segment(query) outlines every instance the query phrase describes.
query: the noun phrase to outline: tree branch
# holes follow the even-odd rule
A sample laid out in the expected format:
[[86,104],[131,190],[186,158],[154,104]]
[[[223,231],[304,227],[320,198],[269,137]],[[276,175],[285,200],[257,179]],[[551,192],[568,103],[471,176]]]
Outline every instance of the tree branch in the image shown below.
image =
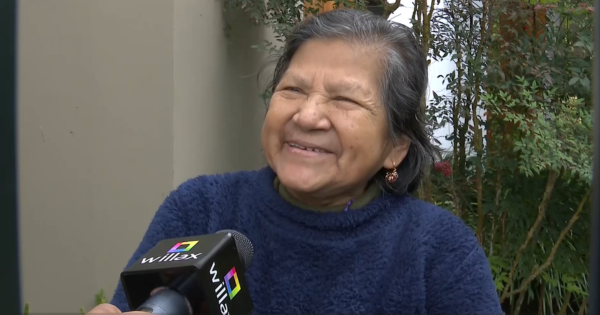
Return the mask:
[[391,14],[396,10],[398,9],[401,3],[401,0],[395,0],[395,2],[391,4],[386,1],[388,0],[380,0],[381,3],[384,10],[384,15],[383,15],[387,20]]
[[579,315],[584,315],[587,308],[588,301],[588,297],[585,297],[580,306],[580,308],[578,314]]
[[[469,65],[469,73],[475,71],[474,99],[472,103],[473,121],[474,134],[473,139],[477,155],[479,159],[476,164],[476,176],[477,198],[477,210],[478,214],[477,233],[477,237],[483,246],[485,219],[483,207],[483,193],[482,164],[480,159],[483,151],[483,137],[477,112],[480,99],[481,69],[471,69],[480,67],[476,62],[474,65]],[[482,19],[480,21],[480,41],[475,58],[475,60],[478,60],[485,44],[484,38],[485,28],[485,4],[486,0],[482,0],[482,4],[484,7]],[[470,32],[473,32],[474,19],[472,11],[473,1],[469,0],[469,15]],[[471,39],[469,42],[469,53],[471,53],[472,41]]]
[[[415,1],[413,10],[411,22],[415,20],[416,20],[417,8],[418,8],[417,1]],[[387,0],[383,0],[381,1],[385,1]]]
[[557,240],[551,250],[549,255],[546,260],[542,265],[537,268],[535,268],[525,281],[524,281],[519,289],[510,292],[502,295],[504,298],[526,291],[528,286],[537,276],[551,265],[554,259],[556,253],[559,247],[567,234],[571,229],[574,224],[578,219],[589,197],[591,192],[591,187],[583,197],[579,204],[577,209],[566,226],[562,230]]
[[572,291],[567,291],[567,295],[566,293],[563,299],[561,308],[558,314],[556,315],[566,315],[572,295]]
[[500,299],[500,303],[503,303],[505,299],[509,296],[508,291],[512,284],[515,272],[519,263],[522,253],[524,252],[545,215],[548,204],[553,191],[554,186],[556,182],[558,176],[557,171],[551,170],[548,176],[548,178],[545,191],[540,204],[538,207],[538,214],[536,219],[534,223],[529,230],[527,234],[526,238],[524,242],[517,251],[511,270],[509,274],[508,279],[503,292]]
[[430,9],[428,15],[428,19],[430,20],[432,19],[435,5],[435,0],[431,0]]
[[519,296],[514,310],[512,314],[513,315],[519,315],[521,310],[521,307],[524,301],[526,293],[524,290]]
[[545,281],[542,278],[540,285],[540,290],[539,294],[538,301],[541,301],[538,304],[538,315],[544,315],[544,301],[546,285]]

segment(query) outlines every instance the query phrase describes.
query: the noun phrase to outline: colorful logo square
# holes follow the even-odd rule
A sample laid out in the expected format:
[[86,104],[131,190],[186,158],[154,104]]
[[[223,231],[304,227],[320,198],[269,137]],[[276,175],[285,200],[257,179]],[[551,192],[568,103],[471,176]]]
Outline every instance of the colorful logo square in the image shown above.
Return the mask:
[[[226,275],[224,278],[227,288],[230,300],[234,298],[236,295],[241,289],[241,288],[235,268],[234,266]],[[235,283],[235,286],[232,290],[230,283],[230,279],[233,278]]]
[[[185,252],[189,251],[199,242],[197,241],[190,241],[186,242],[181,242],[174,245],[168,252],[168,253],[172,253]],[[188,247],[179,248],[182,246],[186,246]]]

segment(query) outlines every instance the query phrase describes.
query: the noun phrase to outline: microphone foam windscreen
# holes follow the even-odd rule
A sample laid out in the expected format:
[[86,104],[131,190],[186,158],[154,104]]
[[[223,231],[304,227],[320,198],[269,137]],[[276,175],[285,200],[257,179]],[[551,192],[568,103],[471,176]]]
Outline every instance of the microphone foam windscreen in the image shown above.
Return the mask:
[[234,230],[222,230],[215,233],[225,233],[225,234],[229,233],[233,236],[238,252],[240,259],[244,265],[247,270],[252,261],[254,252],[253,246],[250,240],[246,236],[239,232]]

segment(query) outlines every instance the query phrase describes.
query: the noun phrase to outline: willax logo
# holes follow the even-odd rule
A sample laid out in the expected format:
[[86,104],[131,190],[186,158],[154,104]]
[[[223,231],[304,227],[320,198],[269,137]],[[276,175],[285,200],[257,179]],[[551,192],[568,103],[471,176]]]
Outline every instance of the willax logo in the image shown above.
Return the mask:
[[[229,314],[227,304],[224,302],[227,296],[231,300],[240,292],[241,288],[238,277],[234,266],[227,274],[226,274],[222,282],[219,280],[217,272],[215,269],[215,265],[214,261],[210,269],[210,273],[212,276],[212,283],[220,283],[215,289],[215,294],[219,303],[221,314],[225,315]],[[232,282],[236,285],[233,288],[230,282]]]
[[[181,242],[174,245],[168,252],[168,253],[172,253],[185,252],[189,251],[199,242],[197,241],[190,241],[186,242]],[[183,248],[181,248],[179,247],[183,245],[187,245],[187,247]]]
[[167,255],[155,257],[143,258],[142,257],[141,264],[148,264],[156,262],[163,262],[180,261],[192,259],[198,259],[202,253],[193,253],[179,254],[183,252],[188,252],[200,241],[188,241],[186,242],[180,242],[174,245],[167,253]]
[[[238,277],[236,272],[235,267],[233,267],[224,278],[224,281],[226,285],[230,300],[232,300],[241,289],[241,286],[240,286]],[[230,279],[234,278],[235,287],[232,290],[230,283]]]

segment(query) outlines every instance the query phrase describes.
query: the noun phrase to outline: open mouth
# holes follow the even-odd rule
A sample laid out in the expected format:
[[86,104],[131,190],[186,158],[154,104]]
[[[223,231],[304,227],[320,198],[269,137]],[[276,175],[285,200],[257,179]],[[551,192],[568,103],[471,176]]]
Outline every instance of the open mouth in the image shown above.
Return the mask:
[[295,143],[288,143],[289,146],[295,148],[307,151],[315,152],[320,153],[329,153],[325,151],[320,149],[315,148],[307,147],[302,146]]

